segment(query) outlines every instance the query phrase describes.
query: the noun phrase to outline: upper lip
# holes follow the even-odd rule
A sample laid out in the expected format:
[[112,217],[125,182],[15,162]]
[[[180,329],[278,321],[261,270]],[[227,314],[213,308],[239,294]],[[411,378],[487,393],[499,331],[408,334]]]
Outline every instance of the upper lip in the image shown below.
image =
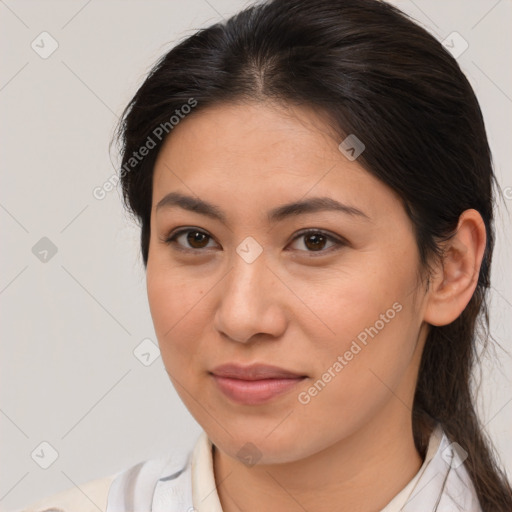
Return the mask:
[[304,375],[275,366],[262,364],[254,364],[246,366],[235,364],[224,364],[213,369],[211,373],[217,376],[232,378],[242,380],[251,380],[274,379],[283,378],[285,379],[305,377]]

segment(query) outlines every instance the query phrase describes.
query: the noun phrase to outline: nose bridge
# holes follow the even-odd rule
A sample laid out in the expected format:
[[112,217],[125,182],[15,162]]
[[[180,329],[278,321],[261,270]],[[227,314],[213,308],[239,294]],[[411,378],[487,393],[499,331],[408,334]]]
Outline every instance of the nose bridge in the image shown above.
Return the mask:
[[268,292],[266,289],[269,283],[269,274],[272,275],[267,266],[267,258],[262,250],[260,254],[256,255],[251,247],[248,252],[242,252],[247,248],[241,245],[237,249],[237,253],[233,255],[231,263],[231,271],[224,294],[223,299],[241,315],[246,312],[249,317],[257,314],[261,315]]
[[276,279],[268,265],[268,259],[264,251],[256,246],[254,241],[246,240],[237,247],[230,261],[230,271],[224,280],[215,317],[216,328],[230,338],[242,342],[248,341],[254,334],[265,333],[277,336],[284,327],[285,319],[276,290]]
[[232,256],[232,269],[230,279],[230,292],[235,292],[235,295],[242,295],[238,298],[244,298],[246,303],[248,303],[248,298],[263,295],[264,289],[268,276],[265,275],[270,272],[267,266],[267,257],[262,250],[260,254],[256,254],[252,248],[247,249],[247,245],[240,245],[237,249],[237,254]]
[[230,258],[230,264],[231,268],[228,293],[233,295],[236,298],[243,299],[244,303],[248,304],[251,297],[257,297],[263,295],[265,285],[268,277],[267,274],[273,275],[267,267],[268,263],[268,253],[258,241],[251,236],[247,236],[236,247]]

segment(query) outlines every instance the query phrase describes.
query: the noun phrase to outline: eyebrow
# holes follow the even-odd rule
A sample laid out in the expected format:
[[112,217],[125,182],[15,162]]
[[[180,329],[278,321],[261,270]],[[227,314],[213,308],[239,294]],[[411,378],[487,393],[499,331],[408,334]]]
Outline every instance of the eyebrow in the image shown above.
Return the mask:
[[[268,212],[267,217],[269,223],[273,224],[286,218],[293,217],[304,214],[322,211],[338,211],[349,215],[363,218],[370,221],[370,217],[362,211],[353,206],[347,205],[328,197],[316,197],[282,205],[273,209]],[[178,207],[193,212],[198,213],[219,221],[227,226],[227,216],[218,206],[193,196],[189,196],[178,192],[170,192],[157,203],[155,210],[158,211],[164,208]]]

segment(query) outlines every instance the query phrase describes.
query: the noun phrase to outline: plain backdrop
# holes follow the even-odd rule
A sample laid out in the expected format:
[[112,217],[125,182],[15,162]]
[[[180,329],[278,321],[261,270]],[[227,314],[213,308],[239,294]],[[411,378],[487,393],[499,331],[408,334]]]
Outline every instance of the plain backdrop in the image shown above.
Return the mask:
[[[0,280],[1,333],[0,456],[0,507],[3,511],[15,509],[42,497],[115,472],[143,460],[177,450],[189,451],[201,429],[180,401],[167,376],[158,352],[142,357],[156,342],[146,297],[145,276],[139,249],[139,231],[123,210],[118,189],[97,200],[92,193],[116,172],[108,148],[115,122],[156,59],[184,37],[243,8],[246,2],[231,0],[98,0],[46,1],[0,0],[0,37],[2,52],[0,81],[1,171],[0,205],[2,270]],[[469,45],[457,59],[474,88],[483,110],[497,176],[507,199],[497,204],[497,239],[492,272],[491,318],[492,334],[504,349],[511,351],[512,303],[510,208],[512,201],[511,145],[512,138],[511,1],[397,0],[393,1],[441,41],[455,32]],[[512,372],[510,355],[499,348],[482,362],[484,378],[479,405],[487,430],[494,442],[503,464],[512,473]]]

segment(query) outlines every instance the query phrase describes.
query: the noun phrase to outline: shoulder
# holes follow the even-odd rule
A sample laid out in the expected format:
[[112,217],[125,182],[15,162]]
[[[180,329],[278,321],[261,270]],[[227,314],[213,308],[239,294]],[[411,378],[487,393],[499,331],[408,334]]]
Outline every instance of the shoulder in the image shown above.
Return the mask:
[[50,496],[33,503],[22,509],[14,512],[99,512],[97,511],[105,512],[107,508],[107,503],[109,491],[112,483],[116,477],[116,474],[93,480]]
[[191,466],[191,451],[180,451],[159,458],[147,459],[108,476],[87,482],[37,501],[23,508],[10,512],[121,512],[137,510],[150,510],[153,503],[164,503],[166,511],[172,512],[192,509]]

